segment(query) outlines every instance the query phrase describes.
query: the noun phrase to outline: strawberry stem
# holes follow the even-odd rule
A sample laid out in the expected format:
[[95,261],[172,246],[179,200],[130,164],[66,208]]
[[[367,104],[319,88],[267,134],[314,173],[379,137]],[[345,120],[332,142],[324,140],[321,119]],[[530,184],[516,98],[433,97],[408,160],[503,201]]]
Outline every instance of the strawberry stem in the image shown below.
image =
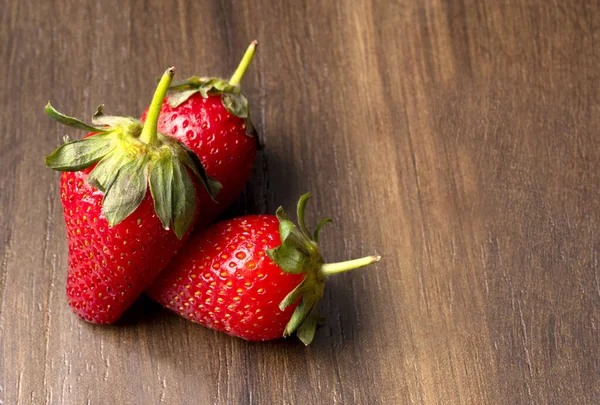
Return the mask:
[[175,72],[175,68],[171,67],[165,71],[157,87],[150,105],[146,119],[140,136],[140,140],[148,144],[152,144],[156,143],[157,137],[157,125],[161,107]]
[[321,266],[320,270],[323,275],[328,276],[344,272],[358,268],[366,266],[375,262],[378,262],[382,257],[378,255],[376,256],[369,256],[357,259],[342,262],[334,263],[328,263]]
[[229,84],[233,86],[237,86],[240,82],[248,67],[254,55],[258,41],[254,40],[249,46],[246,51],[239,65],[229,81]]

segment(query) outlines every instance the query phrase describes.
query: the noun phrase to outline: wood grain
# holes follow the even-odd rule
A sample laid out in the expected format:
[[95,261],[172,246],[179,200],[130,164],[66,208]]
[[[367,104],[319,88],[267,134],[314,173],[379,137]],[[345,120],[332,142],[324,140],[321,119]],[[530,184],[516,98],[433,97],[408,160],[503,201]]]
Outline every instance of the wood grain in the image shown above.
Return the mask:
[[[600,146],[600,4],[596,1],[357,0],[336,2],[226,1],[62,1],[4,0],[0,8],[1,119],[0,130],[0,404],[152,404],[330,404],[591,404],[600,403],[600,191]],[[67,250],[58,193],[58,175],[44,167],[42,158],[56,147],[65,131],[42,114],[47,101],[76,116],[91,116],[98,104],[106,103],[106,112],[139,115],[149,101],[156,78],[167,66],[177,65],[179,78],[194,74],[230,74],[250,39],[260,39],[258,56],[243,82],[264,147],[257,159],[255,173],[242,198],[227,214],[273,212],[281,203],[290,209],[299,195],[309,189],[315,196],[308,219],[331,215],[336,223],[322,236],[327,259],[334,261],[378,252],[385,258],[378,265],[331,279],[322,308],[328,320],[308,349],[293,340],[253,344],[193,325],[142,299],[118,326],[100,327],[83,323],[69,311],[64,294]]]

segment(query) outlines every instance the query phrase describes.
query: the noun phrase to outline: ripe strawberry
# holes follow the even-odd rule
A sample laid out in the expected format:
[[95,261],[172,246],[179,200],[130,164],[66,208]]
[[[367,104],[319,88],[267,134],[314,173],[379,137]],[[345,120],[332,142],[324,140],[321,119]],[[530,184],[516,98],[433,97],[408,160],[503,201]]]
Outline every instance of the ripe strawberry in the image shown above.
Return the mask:
[[181,247],[198,214],[197,194],[205,194],[195,185],[200,184],[214,195],[218,189],[218,183],[208,177],[197,157],[172,138],[157,132],[158,114],[174,72],[172,67],[163,75],[153,99],[149,115],[145,124],[132,118],[104,116],[100,107],[92,120],[99,127],[93,127],[59,113],[49,103],[45,109],[51,117],[64,124],[93,132],[81,140],[65,143],[46,158],[46,166],[62,172],[60,188],[68,237],[69,261],[67,284],[68,301],[74,312],[86,320],[95,323],[111,323],[117,320],[153,280]]
[[[216,204],[205,195],[202,200],[203,214],[199,219],[198,227],[202,227],[212,222],[239,197],[251,175],[256,152],[257,143],[249,115],[248,101],[240,89],[239,83],[254,55],[257,41],[253,41],[247,50],[237,70],[229,81],[216,78],[204,78],[194,77],[172,84],[170,96],[163,103],[158,125],[160,131],[176,138],[198,155],[208,174],[220,182],[222,186]],[[142,117],[142,122],[145,118],[147,111]]]
[[298,203],[299,229],[288,219],[281,207],[277,210],[277,215],[250,215],[220,222],[193,236],[182,250],[147,291],[151,298],[188,319],[213,329],[249,340],[267,340],[290,336],[294,331],[307,346],[313,339],[319,317],[318,302],[322,298],[327,276],[367,265],[380,260],[378,255],[341,263],[325,264],[318,248],[318,235],[322,226],[331,220],[327,219],[320,222],[313,234],[309,233],[304,223],[304,209],[310,195],[306,193]]

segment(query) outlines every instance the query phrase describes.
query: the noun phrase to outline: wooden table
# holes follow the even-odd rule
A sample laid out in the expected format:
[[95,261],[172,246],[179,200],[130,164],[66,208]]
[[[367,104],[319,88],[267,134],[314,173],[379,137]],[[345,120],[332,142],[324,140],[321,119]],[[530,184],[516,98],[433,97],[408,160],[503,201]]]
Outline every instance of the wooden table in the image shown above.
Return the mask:
[[[600,4],[596,1],[435,1],[224,1],[63,1],[4,0],[0,13],[1,106],[0,137],[0,404],[45,404],[380,404],[600,404],[600,137]],[[379,264],[331,279],[321,308],[328,319],[309,348],[293,339],[256,344],[216,333],[186,321],[142,299],[117,326],[94,326],[81,321],[71,313],[65,298],[67,247],[58,189],[58,174],[44,167],[43,158],[57,146],[64,134],[79,135],[49,120],[42,110],[48,100],[75,116],[90,117],[98,104],[105,103],[107,112],[139,116],[149,101],[157,78],[167,66],[176,65],[180,79],[193,74],[230,74],[250,40],[258,38],[261,47],[243,83],[264,148],[259,154],[252,179],[239,203],[226,214],[273,212],[279,204],[291,209],[301,192],[313,191],[309,222],[331,214],[336,223],[323,234],[323,247],[328,260],[341,260],[375,252],[384,256]]]

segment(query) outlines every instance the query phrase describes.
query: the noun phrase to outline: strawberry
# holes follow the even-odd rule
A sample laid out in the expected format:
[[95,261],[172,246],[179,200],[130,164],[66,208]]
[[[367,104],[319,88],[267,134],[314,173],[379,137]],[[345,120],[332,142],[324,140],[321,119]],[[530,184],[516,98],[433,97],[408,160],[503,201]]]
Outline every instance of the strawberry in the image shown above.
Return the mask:
[[173,67],[165,72],[158,86],[145,124],[132,118],[105,116],[100,106],[92,120],[95,127],[60,113],[49,104],[45,108],[49,116],[66,125],[92,132],[81,140],[65,143],[46,158],[46,166],[62,172],[60,191],[67,231],[69,251],[67,287],[68,302],[77,315],[92,323],[113,323],[134,302],[182,246],[201,208],[197,203],[197,195],[205,194],[200,185],[215,196],[219,183],[208,177],[197,157],[174,139],[157,132],[158,114],[174,72]]
[[[202,227],[212,222],[239,197],[251,175],[256,152],[257,143],[249,115],[248,101],[240,89],[239,83],[253,57],[258,41],[253,41],[248,48],[237,70],[229,81],[221,79],[192,77],[172,84],[170,96],[163,103],[158,124],[159,130],[176,138],[198,155],[208,174],[220,182],[222,186],[216,203],[210,200],[209,195],[204,195],[202,200],[203,214],[199,220],[198,227]],[[142,117],[142,121],[146,118],[147,111]]]
[[313,234],[309,233],[304,222],[304,210],[310,194],[303,195],[298,204],[298,228],[289,220],[280,206],[275,215],[250,215],[220,222],[191,237],[188,243],[146,292],[151,298],[182,316],[207,327],[249,340],[267,340],[290,336],[294,331],[306,346],[313,340],[319,316],[318,302],[322,298],[327,276],[364,266],[379,260],[380,256],[372,256],[340,263],[325,264],[318,247],[318,236],[322,226],[331,220],[327,218],[319,223]]

